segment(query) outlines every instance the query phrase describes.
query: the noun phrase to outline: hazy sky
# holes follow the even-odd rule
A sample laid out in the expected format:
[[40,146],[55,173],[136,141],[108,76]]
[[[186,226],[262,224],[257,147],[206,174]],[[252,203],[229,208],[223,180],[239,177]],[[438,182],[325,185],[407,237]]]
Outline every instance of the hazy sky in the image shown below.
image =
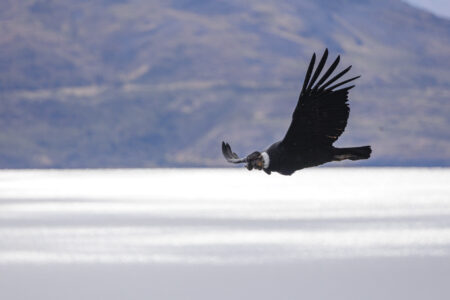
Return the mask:
[[448,0],[404,0],[404,1],[416,6],[426,9],[442,17],[450,18],[450,1]]

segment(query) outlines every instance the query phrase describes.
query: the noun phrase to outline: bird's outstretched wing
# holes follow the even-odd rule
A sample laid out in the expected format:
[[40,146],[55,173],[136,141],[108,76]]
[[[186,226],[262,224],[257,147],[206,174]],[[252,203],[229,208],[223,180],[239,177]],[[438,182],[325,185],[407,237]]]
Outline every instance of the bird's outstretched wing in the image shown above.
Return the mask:
[[231,163],[245,163],[247,162],[247,158],[239,158],[237,154],[232,151],[230,146],[228,143],[222,142],[222,152],[227,161]]
[[316,56],[314,52],[308,68],[298,102],[292,117],[292,121],[286,134],[282,142],[285,146],[295,149],[302,149],[317,145],[332,145],[344,131],[346,126],[349,114],[348,97],[348,92],[354,85],[338,89],[337,88],[360,77],[361,76],[354,77],[337,83],[335,82],[351,69],[351,65],[330,79],[328,79],[336,68],[340,60],[339,55],[336,59],[318,81],[316,82],[326,62],[328,54],[328,49],[326,49],[313,75],[313,72]]

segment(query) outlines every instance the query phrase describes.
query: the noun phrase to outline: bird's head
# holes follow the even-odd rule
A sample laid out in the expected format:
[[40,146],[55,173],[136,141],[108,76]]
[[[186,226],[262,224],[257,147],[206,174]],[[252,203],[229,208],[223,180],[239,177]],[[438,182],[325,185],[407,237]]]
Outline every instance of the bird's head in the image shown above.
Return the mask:
[[261,153],[257,151],[254,152],[247,156],[246,161],[247,161],[246,168],[249,170],[255,169],[260,170],[262,170],[264,166],[264,161],[263,157]]
[[263,153],[256,151],[244,158],[240,158],[237,154],[232,151],[230,146],[228,143],[222,142],[222,152],[224,156],[228,162],[236,164],[241,163],[245,163],[245,167],[249,170],[257,169],[258,170],[262,170],[269,165],[270,160],[267,153],[263,152]]

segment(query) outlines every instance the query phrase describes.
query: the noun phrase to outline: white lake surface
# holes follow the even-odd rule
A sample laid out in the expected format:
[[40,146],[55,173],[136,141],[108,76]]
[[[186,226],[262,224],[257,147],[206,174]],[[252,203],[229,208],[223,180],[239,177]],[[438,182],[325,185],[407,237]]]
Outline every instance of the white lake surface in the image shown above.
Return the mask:
[[450,299],[450,170],[417,168],[317,168],[298,172],[292,176],[271,175],[239,169],[115,170],[54,170],[0,171],[0,299],[368,299]]

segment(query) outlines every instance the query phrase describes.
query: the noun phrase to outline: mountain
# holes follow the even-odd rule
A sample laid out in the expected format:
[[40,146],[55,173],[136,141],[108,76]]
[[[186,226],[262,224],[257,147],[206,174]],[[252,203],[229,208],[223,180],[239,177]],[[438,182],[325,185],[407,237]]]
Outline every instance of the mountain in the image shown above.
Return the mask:
[[359,163],[352,162],[343,165],[450,165],[450,22],[397,0],[271,1],[214,1],[192,0],[156,1],[50,1],[5,1],[0,2],[0,168],[166,167],[171,166],[222,166],[226,164],[220,153],[220,142],[226,139],[240,156],[264,147],[283,137],[288,125],[310,57],[314,51],[320,55],[327,46],[332,59],[341,53],[341,68],[354,65],[349,75],[362,75],[350,95],[351,112],[348,127],[336,145],[354,146],[371,144],[374,152],[370,160]]

